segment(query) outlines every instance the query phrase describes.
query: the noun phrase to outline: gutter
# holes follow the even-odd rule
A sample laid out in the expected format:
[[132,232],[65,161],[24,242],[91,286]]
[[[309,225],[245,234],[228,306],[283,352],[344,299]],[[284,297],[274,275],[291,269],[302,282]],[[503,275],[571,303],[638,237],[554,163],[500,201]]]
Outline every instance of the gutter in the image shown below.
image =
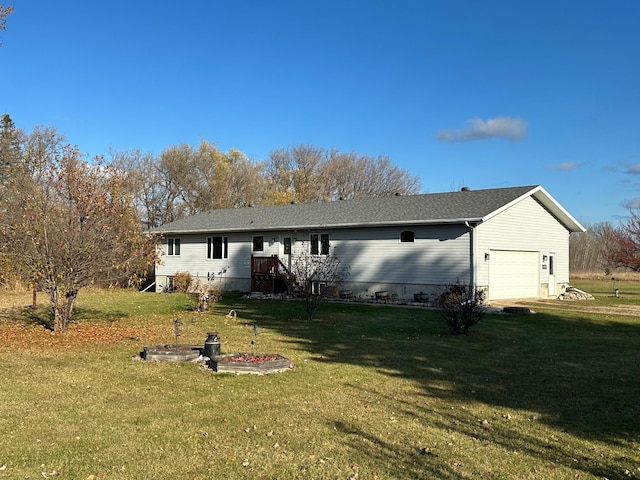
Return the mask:
[[469,227],[470,245],[470,284],[475,288],[477,285],[477,269],[475,264],[477,256],[477,247],[475,239],[474,230],[477,225],[471,225],[468,221],[463,222],[468,229]]
[[349,228],[376,227],[404,226],[417,225],[444,225],[463,224],[471,229],[475,228],[470,224],[477,224],[482,223],[483,218],[476,218],[466,219],[461,218],[457,219],[440,219],[417,221],[396,221],[374,222],[352,223],[324,224],[296,225],[282,225],[278,226],[268,225],[263,226],[257,225],[252,225],[248,227],[216,228],[205,228],[182,230],[165,230],[160,227],[146,231],[149,233],[172,234],[196,234],[216,232],[219,233],[269,231],[298,230],[340,229]]

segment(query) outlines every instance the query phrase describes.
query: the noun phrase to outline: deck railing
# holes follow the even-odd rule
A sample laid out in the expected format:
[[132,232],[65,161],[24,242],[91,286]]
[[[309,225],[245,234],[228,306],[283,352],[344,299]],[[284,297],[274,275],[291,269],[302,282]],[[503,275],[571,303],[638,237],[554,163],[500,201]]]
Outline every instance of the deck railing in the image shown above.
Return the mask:
[[255,292],[270,293],[276,293],[277,287],[288,289],[289,280],[292,274],[276,254],[269,256],[251,256],[251,291]]

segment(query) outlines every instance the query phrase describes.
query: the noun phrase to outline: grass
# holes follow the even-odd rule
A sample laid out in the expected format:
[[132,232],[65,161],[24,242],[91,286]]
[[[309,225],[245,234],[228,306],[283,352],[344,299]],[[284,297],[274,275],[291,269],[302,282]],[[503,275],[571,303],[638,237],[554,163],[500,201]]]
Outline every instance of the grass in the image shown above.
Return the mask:
[[[610,281],[579,280],[574,285],[597,295],[594,302],[535,304],[536,315],[488,315],[465,337],[450,336],[435,310],[344,304],[323,305],[314,321],[306,321],[302,306],[294,302],[250,300],[229,294],[208,314],[190,313],[191,298],[180,294],[163,295],[113,291],[81,291],[77,319],[67,335],[54,335],[45,330],[46,308],[30,311],[31,295],[0,294],[0,454],[0,478],[131,479],[194,479],[217,478],[286,479],[412,479],[417,478],[472,479],[640,478],[640,320],[635,316],[584,312],[584,305],[615,307],[615,302],[640,305],[640,286],[633,282],[619,286],[622,298],[610,298]],[[183,319],[182,343],[203,343],[208,331],[219,331],[223,352],[251,351],[283,354],[295,364],[293,371],[260,377],[212,374],[193,363],[140,362],[133,359],[145,345],[173,342],[173,318]],[[225,316],[233,308],[239,313],[236,320]]]

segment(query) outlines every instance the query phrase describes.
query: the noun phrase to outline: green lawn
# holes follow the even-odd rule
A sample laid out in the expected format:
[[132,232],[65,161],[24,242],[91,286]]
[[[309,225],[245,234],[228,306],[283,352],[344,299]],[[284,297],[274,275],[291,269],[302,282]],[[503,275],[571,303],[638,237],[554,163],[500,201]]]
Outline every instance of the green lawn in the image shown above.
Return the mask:
[[[314,321],[307,321],[301,305],[291,301],[251,300],[227,294],[209,315],[189,312],[192,301],[188,296],[94,291],[80,293],[77,321],[65,337],[44,331],[45,309],[29,313],[30,296],[7,296],[0,320],[0,478],[33,479],[207,479],[214,478],[281,479],[476,479],[640,479],[640,319],[634,316],[579,311],[578,307],[640,304],[640,287],[632,282],[620,288],[624,298],[610,299],[610,282],[575,284],[597,296],[595,302],[535,304],[536,315],[488,315],[465,337],[450,336],[435,310],[348,304],[323,305]],[[180,317],[185,326],[181,342],[203,343],[208,331],[219,331],[223,352],[250,351],[284,354],[296,367],[289,372],[263,376],[214,374],[193,363],[144,362],[134,359],[144,345],[174,342],[173,319]],[[238,319],[225,317],[234,308]]]

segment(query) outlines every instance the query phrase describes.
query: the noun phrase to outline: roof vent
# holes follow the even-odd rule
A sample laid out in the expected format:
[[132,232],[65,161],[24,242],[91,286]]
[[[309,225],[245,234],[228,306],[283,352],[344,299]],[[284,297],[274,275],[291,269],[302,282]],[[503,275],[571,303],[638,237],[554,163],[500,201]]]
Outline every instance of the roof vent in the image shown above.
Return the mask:
[[401,193],[399,192],[395,192],[395,194],[393,195],[397,196],[401,196]]
[[465,191],[470,191],[470,188],[467,186],[463,186],[460,191],[464,192]]

